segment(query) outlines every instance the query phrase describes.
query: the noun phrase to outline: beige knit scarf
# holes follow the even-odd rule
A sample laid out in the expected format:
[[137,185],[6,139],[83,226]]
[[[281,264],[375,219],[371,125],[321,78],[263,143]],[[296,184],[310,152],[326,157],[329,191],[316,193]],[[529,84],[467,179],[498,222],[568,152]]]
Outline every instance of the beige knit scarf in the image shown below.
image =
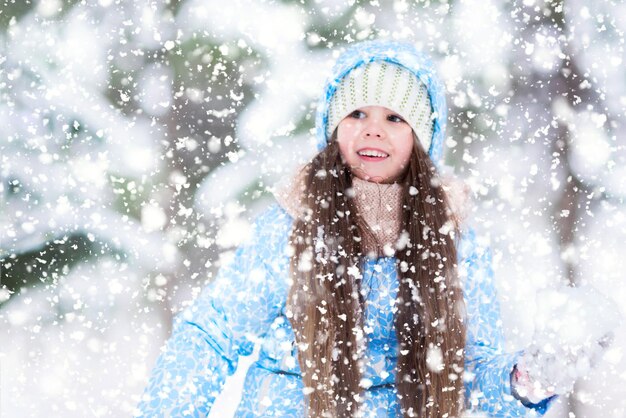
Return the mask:
[[[369,229],[370,234],[363,234],[363,249],[365,253],[390,256],[394,253],[395,245],[399,237],[401,220],[402,186],[396,183],[388,184],[375,183],[353,177],[354,198],[359,212]],[[278,185],[275,189],[274,194],[279,204],[294,218],[298,217],[302,212],[301,196],[304,191],[304,170],[299,169],[296,175]],[[470,189],[468,185],[450,175],[441,176],[442,185],[449,198],[452,211],[459,224],[463,222],[469,212],[470,196]]]

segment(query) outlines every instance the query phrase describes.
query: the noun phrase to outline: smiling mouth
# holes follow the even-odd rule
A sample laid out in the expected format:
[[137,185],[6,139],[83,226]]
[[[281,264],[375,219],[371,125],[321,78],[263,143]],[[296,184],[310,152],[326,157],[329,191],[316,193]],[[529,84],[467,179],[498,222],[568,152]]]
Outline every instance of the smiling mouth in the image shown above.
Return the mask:
[[382,151],[378,150],[366,149],[368,150],[361,150],[356,153],[363,159],[370,161],[380,161],[390,156],[386,153]]

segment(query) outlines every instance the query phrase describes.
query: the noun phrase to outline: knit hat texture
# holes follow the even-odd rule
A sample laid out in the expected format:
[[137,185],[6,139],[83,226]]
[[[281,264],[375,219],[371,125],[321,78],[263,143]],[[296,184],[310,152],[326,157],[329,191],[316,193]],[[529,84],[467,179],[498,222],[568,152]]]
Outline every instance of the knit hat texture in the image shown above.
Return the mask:
[[416,134],[425,151],[428,152],[433,134],[433,111],[426,86],[409,70],[399,65],[385,61],[373,61],[355,68],[344,76],[339,83],[330,101],[326,136],[330,136],[341,120],[356,109],[366,106],[382,106],[390,109],[395,112],[408,123]]

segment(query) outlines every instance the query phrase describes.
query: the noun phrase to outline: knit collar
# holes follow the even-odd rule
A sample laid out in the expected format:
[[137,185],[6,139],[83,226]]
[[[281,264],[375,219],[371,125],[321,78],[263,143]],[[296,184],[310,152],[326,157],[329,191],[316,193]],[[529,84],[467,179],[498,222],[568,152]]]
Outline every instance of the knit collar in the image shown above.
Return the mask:
[[385,184],[370,182],[353,176],[354,197],[358,211],[365,221],[370,233],[363,234],[363,248],[367,254],[372,252],[389,256],[393,255],[396,242],[398,238],[401,221],[402,186],[396,183]]
[[[353,177],[352,182],[355,202],[360,215],[369,230],[362,234],[363,239],[362,246],[365,253],[384,254],[389,256],[393,255],[395,243],[399,234],[401,214],[402,186],[396,183],[390,184],[380,184]],[[288,182],[280,184],[276,187],[274,193],[278,202],[294,219],[300,216],[302,209],[301,196],[305,190],[304,181],[304,171],[300,170],[298,175],[292,178]]]
[[[359,213],[363,218],[370,232],[363,234],[363,241],[362,246],[365,253],[370,254],[392,256],[399,236],[401,222],[402,186],[396,183],[390,184],[380,184],[353,177],[352,181],[353,185],[354,197]],[[464,182],[456,178],[451,174],[444,174],[440,179],[443,188],[448,197],[452,212],[458,224],[461,226],[471,211],[470,187]],[[300,216],[302,209],[301,197],[305,189],[304,180],[305,170],[299,169],[297,174],[278,184],[273,191],[278,202],[294,219]]]

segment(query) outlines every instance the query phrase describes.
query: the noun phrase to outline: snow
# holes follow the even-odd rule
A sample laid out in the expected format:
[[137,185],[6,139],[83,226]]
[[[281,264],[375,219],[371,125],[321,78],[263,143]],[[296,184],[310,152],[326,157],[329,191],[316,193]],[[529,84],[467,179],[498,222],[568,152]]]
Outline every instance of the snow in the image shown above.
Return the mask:
[[[270,202],[268,190],[275,181],[285,178],[314,153],[312,133],[315,100],[336,54],[331,47],[372,36],[411,40],[434,56],[447,89],[450,111],[447,161],[471,188],[476,200],[469,221],[491,247],[509,350],[521,349],[533,341],[537,316],[528,307],[559,308],[559,297],[542,301],[542,290],[556,288],[571,280],[594,287],[624,313],[624,266],[626,174],[624,40],[626,4],[608,0],[586,2],[581,0],[504,2],[469,0],[458,1],[386,2],[299,2],[187,0],[175,4],[123,0],[39,1],[29,5],[7,2],[0,13],[0,371],[0,416],[114,416],[131,415],[170,327],[172,315],[186,305],[249,234],[251,217]],[[600,362],[575,386],[576,417],[624,417],[626,408],[624,397],[626,330],[622,324],[615,332],[613,343]],[[247,358],[212,412],[212,416],[231,416],[240,394]],[[564,311],[565,323],[586,324],[586,336],[601,329],[575,311]],[[547,416],[568,416],[567,399],[562,399]],[[83,237],[88,249],[62,247],[74,237]],[[437,370],[440,360],[435,346],[428,354],[430,370]],[[577,328],[560,325],[560,339],[572,339]],[[558,229],[569,221],[572,237]],[[29,281],[19,292],[15,280]],[[310,260],[303,258],[300,268],[310,268]]]

